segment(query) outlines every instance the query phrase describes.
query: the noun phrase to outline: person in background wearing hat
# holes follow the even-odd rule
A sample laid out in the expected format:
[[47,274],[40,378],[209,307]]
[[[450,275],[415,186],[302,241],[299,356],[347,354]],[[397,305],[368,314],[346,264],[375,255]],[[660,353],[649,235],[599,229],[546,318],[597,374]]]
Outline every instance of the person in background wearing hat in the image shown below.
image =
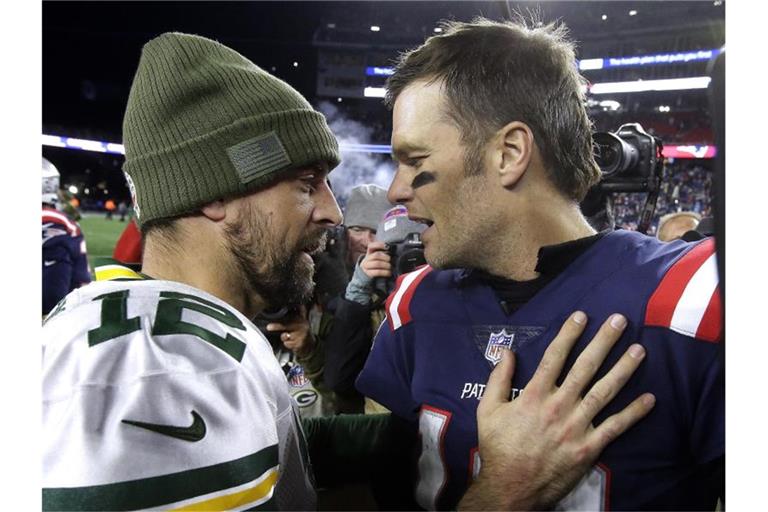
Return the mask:
[[86,241],[78,223],[60,209],[62,205],[59,188],[60,174],[57,168],[46,158],[42,159],[42,316],[46,315],[71,291],[90,282],[91,278],[87,255]]
[[[264,308],[306,301],[312,293],[312,253],[321,249],[325,233],[343,220],[328,183],[328,174],[339,162],[338,146],[324,119],[297,91],[226,46],[198,36],[167,32],[145,44],[129,96],[123,123],[124,168],[145,245],[141,273],[115,267],[111,280],[94,282],[69,294],[48,316],[43,327],[43,510],[186,509],[213,510],[254,508],[292,510],[314,510],[315,496],[307,451],[315,444],[334,445],[349,457],[360,457],[360,439],[389,438],[374,420],[359,414],[365,423],[356,426],[342,415],[311,424],[307,445],[283,374],[266,339],[250,321]],[[570,460],[553,457],[549,451],[526,453],[527,446],[506,446],[498,452],[502,458],[517,450],[540,467],[555,468],[542,475],[537,471],[478,481],[477,493],[501,492],[514,498],[521,478],[543,492],[561,485],[560,476],[574,471]],[[507,441],[508,433],[488,436],[483,463],[493,464],[496,447]],[[494,428],[496,407],[478,416],[482,433]],[[503,393],[505,385],[498,374],[488,382],[487,395]],[[384,441],[380,450],[361,454],[373,458],[399,451]],[[579,333],[567,328],[559,339],[570,342]],[[538,415],[539,405],[533,399],[529,413]]]

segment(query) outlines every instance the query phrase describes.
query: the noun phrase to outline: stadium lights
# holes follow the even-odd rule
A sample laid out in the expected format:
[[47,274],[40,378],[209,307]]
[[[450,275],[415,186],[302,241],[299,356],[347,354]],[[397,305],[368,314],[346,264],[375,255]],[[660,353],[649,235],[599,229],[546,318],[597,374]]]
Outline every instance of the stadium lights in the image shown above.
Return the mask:
[[380,31],[380,27],[374,25],[370,27],[370,30],[374,32],[378,32]]
[[86,140],[73,138],[68,138],[66,142],[68,146],[82,149],[90,151],[102,152],[106,152],[106,149],[103,143],[95,141]]
[[380,98],[384,98],[386,93],[386,89],[382,87],[365,87],[364,92],[364,97]]
[[[673,146],[664,146],[664,156],[678,158],[713,158],[716,153],[716,147],[709,145],[680,144]],[[367,153],[391,154],[391,145],[353,143],[348,143],[340,142],[339,147],[340,151],[344,153],[356,152]],[[84,149],[81,147],[69,146],[60,144],[60,140],[66,140],[69,138],[47,135],[43,135],[43,145],[61,147],[65,147],[71,149]],[[91,141],[93,145],[99,144],[105,147],[117,147],[122,148],[123,146],[119,144]],[[86,188],[84,191],[86,195],[90,193],[90,189]],[[102,191],[107,194],[108,190]]]
[[293,67],[297,68],[299,65],[299,63],[295,61],[293,63]]
[[[719,49],[695,50],[691,51],[634,56],[608,57],[584,59],[578,61],[578,66],[580,71],[596,70],[613,67],[644,66],[684,63],[700,61],[708,61],[719,54],[724,48]],[[393,74],[394,70],[390,67],[376,67],[370,66],[366,68],[366,76],[388,76]]]
[[694,77],[674,79],[646,80],[642,80],[622,82],[613,82],[592,84],[588,89],[589,94],[624,93],[633,92],[661,91],[699,89],[706,89],[711,81],[711,77],[705,76],[700,77]]
[[684,52],[658,54],[623,57],[610,57],[587,59],[583,59],[578,62],[580,71],[600,69],[608,67],[642,66],[681,63],[686,63],[694,61],[699,61],[710,60],[721,52],[721,49],[712,49],[708,50],[699,50]]
[[435,29],[434,27],[434,32],[437,33],[442,33],[443,31],[444,30],[440,27],[436,27]]
[[600,58],[594,59],[583,59],[579,61],[579,69],[583,71],[585,70],[589,70],[602,69],[604,64],[604,59]]
[[73,185],[72,185],[68,187],[69,192],[73,194],[77,194],[78,193],[78,189],[77,186]]
[[601,17],[603,21],[607,20],[608,16],[605,14],[603,14],[602,17]]
[[628,14],[630,15],[628,16],[634,16],[638,14],[637,10],[630,10]]
[[65,143],[61,137],[47,135],[43,135],[43,145],[49,146],[60,147],[67,147]]
[[605,100],[599,102],[599,106],[607,110],[614,111],[618,110],[621,106],[619,102],[614,100]]

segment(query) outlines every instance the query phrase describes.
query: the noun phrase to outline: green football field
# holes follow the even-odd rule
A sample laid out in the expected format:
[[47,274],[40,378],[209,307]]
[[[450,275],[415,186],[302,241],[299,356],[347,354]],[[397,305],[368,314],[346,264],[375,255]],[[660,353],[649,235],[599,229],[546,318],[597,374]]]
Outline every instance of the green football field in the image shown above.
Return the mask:
[[99,257],[111,257],[116,242],[127,225],[127,219],[124,223],[119,220],[119,216],[115,215],[112,220],[107,220],[104,213],[85,213],[78,222],[83,232],[86,241],[89,261],[92,269],[93,267],[93,259]]

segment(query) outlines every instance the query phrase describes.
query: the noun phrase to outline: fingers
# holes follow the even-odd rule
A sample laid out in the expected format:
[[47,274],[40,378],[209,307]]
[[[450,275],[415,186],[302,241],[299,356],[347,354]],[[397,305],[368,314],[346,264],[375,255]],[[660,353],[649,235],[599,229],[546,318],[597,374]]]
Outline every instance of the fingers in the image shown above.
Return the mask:
[[266,325],[266,330],[269,331],[283,331],[287,330],[287,326],[285,325],[286,324],[273,322]]
[[386,244],[381,241],[373,241],[368,244],[366,251],[366,255],[370,255],[377,252],[382,252],[386,253]]
[[586,422],[591,422],[600,410],[608,404],[623,387],[632,375],[637,369],[645,356],[645,350],[640,344],[633,344],[607,374],[594,384],[581,401],[580,406]]
[[498,404],[509,402],[511,387],[511,383],[515,368],[515,358],[514,353],[510,350],[504,350],[502,354],[502,358],[491,373],[488,380],[477,410],[478,416],[484,415],[494,409]]
[[392,275],[391,264],[391,258],[389,254],[385,252],[380,251],[376,252],[370,253],[361,261],[361,269],[370,277],[389,277]]
[[561,390],[565,397],[577,400],[602,364],[610,350],[622,334],[627,324],[626,320],[621,314],[614,314],[607,319],[584,350],[579,356],[563,382]]
[[588,445],[595,448],[597,455],[611,442],[645,416],[652,410],[655,404],[655,396],[650,393],[645,393],[636,399],[629,405],[620,412],[607,418],[596,428],[589,435]]
[[587,317],[582,311],[576,311],[565,321],[558,334],[548,346],[537,369],[526,388],[536,391],[547,391],[555,387],[557,379],[561,372],[566,359],[575,342],[582,333],[587,323]]

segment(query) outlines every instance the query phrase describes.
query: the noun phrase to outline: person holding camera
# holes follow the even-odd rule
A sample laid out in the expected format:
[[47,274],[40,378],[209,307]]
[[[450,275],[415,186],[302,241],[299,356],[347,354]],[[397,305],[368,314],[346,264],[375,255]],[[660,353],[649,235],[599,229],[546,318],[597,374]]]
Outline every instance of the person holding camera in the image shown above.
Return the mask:
[[[417,443],[415,498],[424,509],[451,509],[460,502],[467,508],[593,510],[713,510],[724,493],[724,391],[721,308],[714,241],[664,243],[643,234],[623,230],[595,232],[579,210],[579,203],[600,178],[582,85],[575,61],[575,48],[562,24],[536,25],[478,19],[470,23],[450,22],[421,46],[403,54],[387,84],[386,102],[393,110],[392,152],[398,168],[388,193],[391,201],[407,206],[409,218],[429,226],[421,235],[428,264],[402,277],[386,305],[387,320],[377,332],[369,358],[357,381],[357,389],[409,423]],[[504,454],[505,447],[522,446],[541,453],[566,448],[577,433],[600,436],[617,432],[620,407],[646,411],[655,403],[651,412],[600,454],[578,459],[589,472],[570,493],[564,477],[562,490],[510,505],[510,493],[480,493],[480,484],[529,470],[532,459]],[[578,375],[575,380],[550,365],[551,358],[561,356],[563,348],[553,340],[567,318],[586,328],[587,337],[605,329],[624,334],[598,349],[576,342],[564,368]],[[507,412],[546,396],[553,399],[540,407],[544,419],[504,414],[491,433],[476,429],[476,418],[487,413],[488,402]],[[581,364],[595,352],[607,356],[607,362],[630,366],[644,361],[635,377],[618,394],[603,386],[612,380],[608,366]],[[484,383],[501,369],[511,379],[511,394],[490,392]],[[561,435],[522,434],[530,426],[559,426]],[[484,442],[505,434],[516,437],[511,443],[484,449]],[[595,406],[610,396],[612,402],[603,410]],[[582,393],[586,382],[597,382],[590,392]],[[534,492],[526,478],[518,483]],[[513,351],[514,363],[504,357]]]
[[[384,301],[394,288],[394,278],[424,263],[422,246],[418,238],[425,226],[407,219],[407,210],[399,205],[388,210],[381,216],[375,231],[376,239],[368,243],[365,255],[359,259],[344,294],[337,303],[331,329],[325,339],[325,382],[339,397],[346,397],[359,411],[364,399],[355,388],[354,383],[363,367],[370,351],[374,333],[382,323],[386,315]],[[386,411],[372,400],[365,400],[365,411],[371,413]]]

